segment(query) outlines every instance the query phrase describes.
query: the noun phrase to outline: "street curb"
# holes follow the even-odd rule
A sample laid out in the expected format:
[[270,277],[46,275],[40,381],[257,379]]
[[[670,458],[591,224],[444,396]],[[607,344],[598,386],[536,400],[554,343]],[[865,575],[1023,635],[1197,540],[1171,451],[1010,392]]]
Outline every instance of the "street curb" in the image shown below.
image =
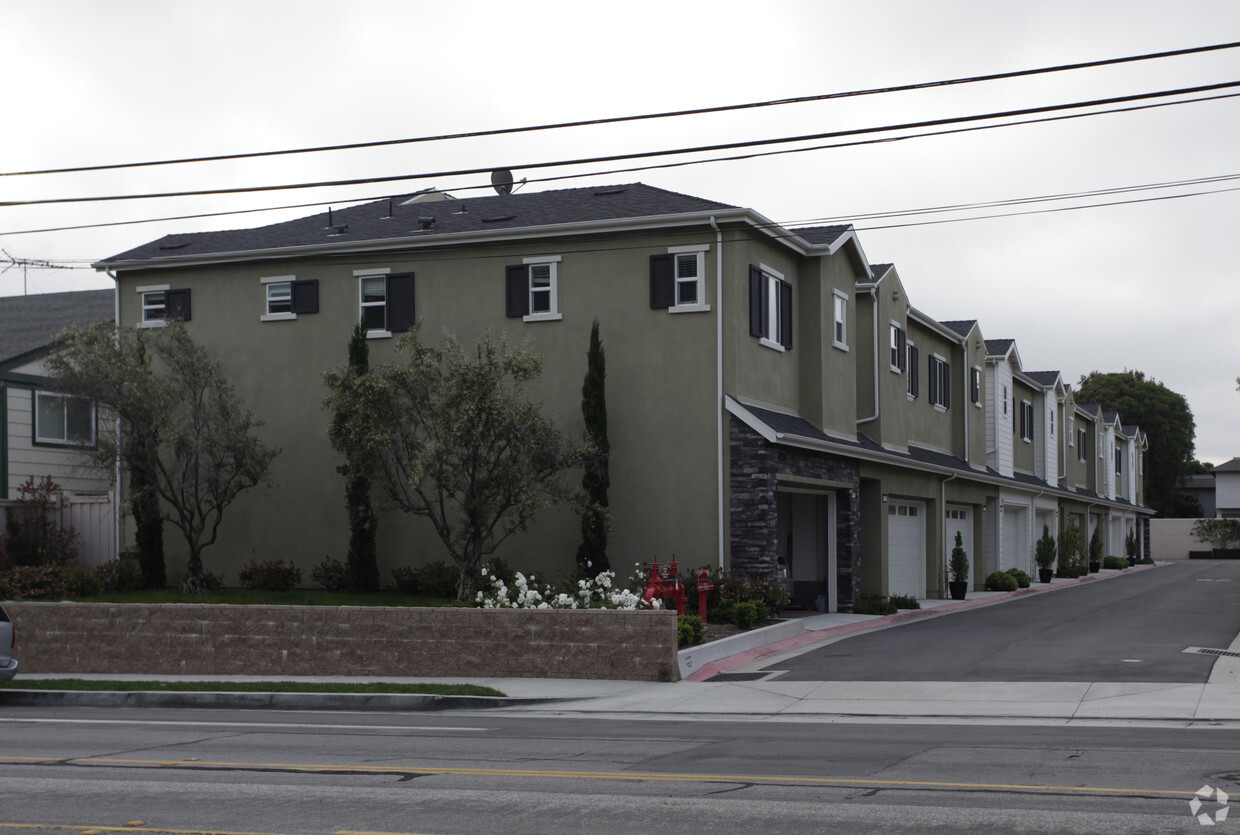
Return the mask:
[[901,610],[895,614],[879,617],[872,620],[812,631],[723,658],[704,665],[689,675],[682,678],[686,681],[701,682],[728,670],[766,656],[803,647],[810,644],[854,633],[874,630],[909,620],[948,614],[964,610],[998,604],[1014,598],[1049,592],[1058,589],[1077,587],[1084,583],[1120,577],[1135,571],[1155,568],[1170,564],[1164,561],[1152,564],[1139,565],[1107,574],[1091,574],[1065,582],[1049,584],[1034,584],[1027,588],[979,599],[961,601],[925,609]]
[[0,690],[0,707],[139,707],[225,709],[329,710],[401,712],[471,710],[546,704],[564,700],[560,698],[525,698],[415,694],[315,693],[203,692],[10,690]]

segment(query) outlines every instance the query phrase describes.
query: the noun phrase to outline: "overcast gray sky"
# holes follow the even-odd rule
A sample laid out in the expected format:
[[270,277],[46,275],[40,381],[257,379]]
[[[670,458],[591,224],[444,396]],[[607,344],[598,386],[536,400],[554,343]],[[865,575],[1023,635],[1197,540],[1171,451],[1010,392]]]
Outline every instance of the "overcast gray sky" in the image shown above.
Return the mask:
[[[1240,41],[1240,4],[1231,0],[1131,0],[780,2],[472,3],[113,0],[109,3],[0,0],[0,74],[6,80],[0,170],[7,172],[350,143],[619,116],[902,85]],[[518,178],[593,173],[593,177],[525,186],[534,189],[636,181],[749,208],[785,224],[1240,174],[1240,99],[1233,98],[1079,119],[648,171],[611,173],[618,163],[522,171],[521,164],[889,125],[1240,81],[1240,49],[1011,80],[618,125],[254,160],[0,179],[0,201],[236,187],[509,166]],[[1026,370],[1060,370],[1070,384],[1091,370],[1140,369],[1187,397],[1197,422],[1197,457],[1218,464],[1240,454],[1235,431],[1240,406],[1234,242],[1240,180],[953,214],[855,221],[869,260],[896,263],[915,306],[941,320],[978,319],[987,338],[1015,338]],[[11,234],[16,231],[330,201],[336,205],[433,186],[467,195],[487,177],[465,176],[385,185],[224,196],[0,208],[0,246],[13,257],[82,266],[170,232],[257,226],[319,211],[303,209],[78,230]],[[88,270],[10,269],[0,275],[0,295],[111,287],[111,280]],[[929,225],[899,224],[1205,192],[1199,196]]]

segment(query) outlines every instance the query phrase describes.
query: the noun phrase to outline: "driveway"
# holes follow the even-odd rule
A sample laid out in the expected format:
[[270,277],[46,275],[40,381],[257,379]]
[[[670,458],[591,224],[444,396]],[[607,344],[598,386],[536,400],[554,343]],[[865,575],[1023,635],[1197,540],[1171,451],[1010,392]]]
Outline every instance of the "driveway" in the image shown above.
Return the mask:
[[1107,582],[1090,583],[934,618],[918,619],[890,629],[849,637],[767,666],[767,670],[785,671],[775,681],[1093,682],[1206,682],[1217,657],[1183,652],[1188,647],[1227,649],[1240,631],[1240,561],[1194,561],[1178,563]]

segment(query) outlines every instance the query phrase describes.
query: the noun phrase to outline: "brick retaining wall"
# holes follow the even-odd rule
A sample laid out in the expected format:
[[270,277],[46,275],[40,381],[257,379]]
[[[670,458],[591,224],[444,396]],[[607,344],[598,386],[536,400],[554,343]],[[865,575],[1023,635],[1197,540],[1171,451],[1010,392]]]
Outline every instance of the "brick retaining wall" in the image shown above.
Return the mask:
[[19,675],[54,673],[240,675],[283,677],[318,675],[442,677],[527,677],[670,681],[678,679],[676,612],[672,611],[558,610],[492,610],[457,608],[242,606],[202,604],[119,604],[62,602],[58,603],[4,603],[18,633],[14,655],[21,664]]

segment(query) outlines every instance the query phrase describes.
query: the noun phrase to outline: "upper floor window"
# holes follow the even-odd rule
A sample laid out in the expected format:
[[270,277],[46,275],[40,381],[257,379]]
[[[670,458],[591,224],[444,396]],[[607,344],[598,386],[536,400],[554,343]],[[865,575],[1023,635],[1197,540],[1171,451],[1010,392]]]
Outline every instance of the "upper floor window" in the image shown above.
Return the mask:
[[1118,476],[1123,473],[1123,452],[1121,448],[1117,448],[1114,455],[1115,461],[1115,471]]
[[970,371],[970,401],[979,408],[982,408],[981,395],[981,369],[977,367],[973,367]]
[[847,316],[847,307],[848,299],[846,295],[837,290],[833,294],[833,346],[848,351]]
[[295,320],[298,314],[318,313],[318,280],[296,280],[295,276],[262,277],[261,282],[264,288],[266,307],[266,312],[259,317],[261,321]]
[[1082,462],[1086,461],[1087,455],[1086,451],[1087,439],[1086,429],[1082,428],[1077,430],[1077,438],[1078,460]]
[[1054,437],[1055,431],[1055,412],[1054,405],[1048,409],[1048,429],[1050,437]]
[[1031,442],[1033,437],[1033,405],[1028,401],[1022,400],[1020,404],[1020,437],[1027,442]]
[[95,442],[95,406],[91,401],[50,392],[35,392],[34,439],[37,443],[93,446]]
[[1008,390],[1006,385],[1002,385],[1002,402],[1003,414],[1005,417],[1009,415],[1008,402]]
[[750,334],[759,338],[762,345],[781,351],[792,349],[792,286],[780,273],[764,265],[758,266],[750,265],[749,272],[750,319]]
[[907,354],[906,350],[907,340],[906,332],[896,324],[892,323],[890,329],[891,371],[898,373],[905,371],[907,366]]
[[673,313],[706,312],[711,309],[705,302],[705,252],[709,249],[708,245],[688,245],[668,248],[667,254],[650,256],[650,305],[652,309],[666,309]]
[[[355,271],[354,275],[359,279],[359,320],[368,338],[381,338],[390,337],[395,333],[409,330],[415,322],[414,293],[414,273],[391,274],[388,269]],[[317,310],[317,290],[316,286],[316,306]]]
[[1074,425],[1074,418],[1069,416],[1067,419],[1067,429],[1066,431],[1068,444],[1070,447],[1074,445],[1075,440]]
[[170,321],[187,321],[191,320],[190,293],[189,289],[171,289],[169,285],[137,287],[137,291],[142,295],[142,316],[138,327],[163,327]]
[[929,395],[931,404],[942,410],[950,409],[950,365],[941,357],[933,354],[928,361]]
[[506,315],[511,318],[521,317],[525,321],[546,321],[559,320],[563,318],[559,310],[558,285],[558,264],[561,260],[560,256],[526,257],[521,265],[514,265],[506,267]]

